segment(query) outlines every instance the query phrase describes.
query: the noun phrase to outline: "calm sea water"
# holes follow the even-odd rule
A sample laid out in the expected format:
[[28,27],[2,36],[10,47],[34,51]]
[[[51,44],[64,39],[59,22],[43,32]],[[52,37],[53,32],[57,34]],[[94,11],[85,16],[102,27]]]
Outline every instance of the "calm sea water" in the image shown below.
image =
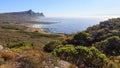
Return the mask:
[[69,34],[76,33],[80,31],[82,31],[86,29],[88,28],[86,27],[94,26],[92,25],[99,24],[99,22],[103,20],[102,18],[44,18],[40,19],[40,21],[49,22],[57,22],[53,24],[38,24],[34,26],[37,28],[43,28],[46,32],[53,33],[62,33]]

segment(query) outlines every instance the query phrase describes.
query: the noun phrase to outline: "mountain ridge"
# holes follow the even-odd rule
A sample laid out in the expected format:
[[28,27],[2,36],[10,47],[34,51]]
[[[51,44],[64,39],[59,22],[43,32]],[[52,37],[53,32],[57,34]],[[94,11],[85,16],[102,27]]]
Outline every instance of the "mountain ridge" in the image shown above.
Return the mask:
[[37,13],[30,9],[31,10],[26,11],[16,12],[10,12],[4,13],[0,13],[0,21],[5,21],[3,20],[7,21],[11,20],[9,21],[13,20],[17,20],[28,21],[35,21],[41,18],[41,17],[45,17],[45,15],[41,12],[40,14],[39,12]]

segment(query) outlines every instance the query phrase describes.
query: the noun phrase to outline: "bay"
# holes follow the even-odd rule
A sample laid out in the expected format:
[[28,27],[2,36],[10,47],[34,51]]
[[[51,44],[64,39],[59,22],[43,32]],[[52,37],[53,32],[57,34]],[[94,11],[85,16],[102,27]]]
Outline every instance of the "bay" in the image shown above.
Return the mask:
[[96,24],[99,24],[101,20],[102,21],[105,19],[101,18],[54,18],[50,17],[52,18],[44,18],[40,19],[40,21],[47,22],[56,22],[52,24],[36,24],[35,27],[38,28],[43,28],[44,30],[45,31],[51,33],[60,33],[71,34],[76,33],[80,31],[86,30],[87,28]]

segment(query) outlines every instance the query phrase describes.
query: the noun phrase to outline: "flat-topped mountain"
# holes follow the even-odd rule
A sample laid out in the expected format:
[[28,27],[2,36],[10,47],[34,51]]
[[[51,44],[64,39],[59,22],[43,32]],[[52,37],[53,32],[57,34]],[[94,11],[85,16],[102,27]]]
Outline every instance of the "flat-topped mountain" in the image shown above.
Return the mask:
[[16,20],[15,21],[17,20],[20,21],[18,20],[22,21],[20,20],[25,21],[35,21],[42,17],[44,17],[44,14],[42,13],[37,13],[31,10],[28,10],[28,11],[14,12],[4,13],[0,13],[0,21],[12,21]]

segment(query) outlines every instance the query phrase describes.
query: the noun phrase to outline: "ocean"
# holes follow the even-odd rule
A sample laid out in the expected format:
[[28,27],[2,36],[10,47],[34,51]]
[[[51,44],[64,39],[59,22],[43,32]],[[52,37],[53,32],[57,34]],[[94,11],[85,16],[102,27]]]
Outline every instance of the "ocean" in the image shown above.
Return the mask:
[[52,24],[37,24],[33,27],[39,28],[43,28],[44,30],[45,31],[51,33],[61,33],[68,34],[72,34],[85,30],[89,27],[100,23],[100,21],[104,21],[103,18],[44,18],[40,19],[40,21],[45,22],[56,22]]

